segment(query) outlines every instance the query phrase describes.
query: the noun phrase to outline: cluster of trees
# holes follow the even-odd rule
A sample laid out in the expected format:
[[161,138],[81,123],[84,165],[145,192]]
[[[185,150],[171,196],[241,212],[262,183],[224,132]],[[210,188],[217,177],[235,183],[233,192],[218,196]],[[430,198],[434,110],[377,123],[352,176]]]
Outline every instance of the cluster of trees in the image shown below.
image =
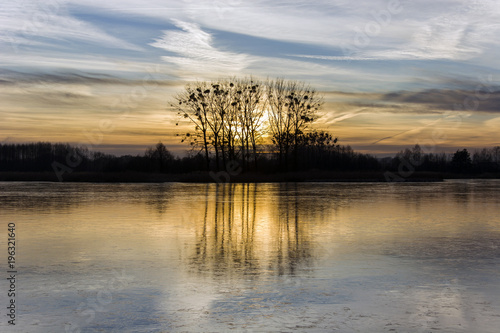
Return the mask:
[[[500,145],[492,148],[484,148],[478,151],[474,152],[472,159],[473,163],[472,166],[477,170],[483,172],[493,172],[500,171]],[[469,165],[470,159],[466,159],[466,165]]]
[[[182,141],[188,140],[193,147],[202,147],[207,170],[211,169],[210,161],[214,161],[216,170],[224,169],[228,162],[238,162],[244,170],[257,169],[259,158],[266,144],[265,139],[270,139],[278,159],[280,170],[289,170],[291,165],[294,170],[298,169],[299,150],[310,141],[311,137],[306,137],[309,124],[315,120],[317,112],[323,103],[321,96],[312,88],[301,82],[278,79],[263,82],[248,78],[233,78],[207,82],[199,82],[188,84],[183,92],[176,96],[173,106],[177,108],[179,115],[188,120],[194,125],[194,130],[184,134]],[[289,162],[293,157],[293,163]]]
[[[13,144],[0,144],[0,171],[7,171],[54,172],[53,163],[56,162],[60,165],[68,167],[72,160],[78,159],[78,164],[74,167],[75,171],[102,172],[139,171],[148,172],[168,172],[172,171],[172,163],[175,159],[163,144],[159,143],[156,147],[147,149],[143,155],[137,156],[126,155],[118,157],[100,152],[91,151],[85,147],[79,147],[64,143],[58,143],[39,142],[35,143]],[[192,165],[191,170],[200,169],[201,165]]]
[[445,172],[472,173],[477,173],[500,172],[500,147],[484,148],[476,151],[471,155],[467,149],[457,150],[454,154],[438,153],[424,153],[423,149],[417,144],[411,149],[408,148],[400,152],[393,158],[389,158],[382,161],[382,167],[392,171],[397,170],[400,165],[408,163],[418,171]]
[[70,144],[57,143],[53,144],[44,142],[39,142],[37,143],[13,144],[0,144],[0,171],[52,171],[51,162],[60,160],[64,161],[66,157],[76,154],[84,156],[88,156],[89,152],[87,148],[72,147]]

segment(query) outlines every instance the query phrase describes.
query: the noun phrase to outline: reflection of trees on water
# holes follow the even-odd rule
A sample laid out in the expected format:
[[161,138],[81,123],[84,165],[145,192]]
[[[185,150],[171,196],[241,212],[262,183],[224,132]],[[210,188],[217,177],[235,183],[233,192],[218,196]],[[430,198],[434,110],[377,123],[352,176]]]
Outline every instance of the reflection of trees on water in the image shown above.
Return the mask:
[[299,194],[297,184],[284,183],[280,185],[280,191],[288,194],[284,196],[280,195],[279,198],[277,220],[278,229],[279,233],[277,249],[277,257],[273,268],[278,271],[279,275],[288,274],[294,274],[299,263],[307,262],[312,258],[310,241],[309,236],[305,231],[306,226],[301,224],[302,210],[299,204]]
[[14,212],[25,211],[44,213],[53,212],[68,212],[75,208],[77,208],[87,199],[90,194],[85,186],[78,186],[74,184],[64,185],[57,183],[13,183],[4,183],[0,184],[0,207],[5,210],[10,210]]
[[163,215],[166,211],[170,200],[173,197],[172,192],[172,188],[171,184],[154,184],[148,185],[148,189],[145,195],[145,201],[148,206],[154,209],[159,216]]
[[300,207],[297,195],[297,190],[293,184],[283,184],[286,194],[267,194],[264,198],[270,198],[277,201],[266,202],[259,195],[263,185],[255,184],[219,184],[217,185],[206,185],[203,206],[203,221],[197,225],[196,243],[194,253],[190,259],[191,266],[199,272],[211,272],[215,274],[228,276],[233,274],[256,275],[266,272],[282,275],[295,273],[298,266],[309,261],[312,257],[307,226],[301,224]]
[[[201,226],[198,226],[195,253],[192,259],[195,266],[201,271],[211,271],[223,273],[228,269],[239,271],[246,274],[252,274],[258,264],[254,255],[254,241],[256,210],[256,186],[247,184],[242,185],[228,184],[215,185],[215,193],[210,192],[211,186],[206,184],[205,190],[203,220]],[[237,215],[234,208],[238,209]]]

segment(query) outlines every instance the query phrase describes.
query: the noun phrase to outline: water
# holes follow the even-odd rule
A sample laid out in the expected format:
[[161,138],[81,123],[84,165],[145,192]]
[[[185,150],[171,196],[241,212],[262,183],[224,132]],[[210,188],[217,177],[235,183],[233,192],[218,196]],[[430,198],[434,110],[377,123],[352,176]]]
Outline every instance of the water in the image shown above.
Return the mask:
[[[17,300],[16,328],[7,325],[7,283],[2,282],[0,332],[12,332],[378,332],[497,332],[500,325],[500,181],[478,181],[403,184],[335,183],[284,184],[71,184],[49,183],[0,183],[0,219],[4,228],[0,246],[6,253],[7,223],[16,222]],[[7,277],[6,254],[0,264],[2,275]]]

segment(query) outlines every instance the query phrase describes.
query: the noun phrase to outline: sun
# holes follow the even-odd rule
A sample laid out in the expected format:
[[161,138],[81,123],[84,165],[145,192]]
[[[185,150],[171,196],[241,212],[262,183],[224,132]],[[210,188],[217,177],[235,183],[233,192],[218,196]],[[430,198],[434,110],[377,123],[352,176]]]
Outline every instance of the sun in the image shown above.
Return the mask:
[[259,139],[260,139],[265,142],[267,142],[271,137],[269,129],[270,125],[270,110],[266,109],[265,108],[262,112],[262,116],[261,116],[259,124],[256,130],[258,134]]

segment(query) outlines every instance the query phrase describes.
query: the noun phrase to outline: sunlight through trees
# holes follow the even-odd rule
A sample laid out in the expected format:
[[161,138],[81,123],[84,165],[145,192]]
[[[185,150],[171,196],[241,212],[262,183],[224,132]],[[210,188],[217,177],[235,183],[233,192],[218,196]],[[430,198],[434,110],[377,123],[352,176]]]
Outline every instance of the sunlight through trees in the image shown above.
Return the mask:
[[245,170],[257,169],[259,153],[273,152],[277,154],[280,170],[288,170],[291,158],[293,158],[293,168],[297,170],[299,153],[303,145],[308,144],[310,140],[306,138],[310,125],[317,117],[317,113],[323,104],[323,98],[314,90],[303,82],[291,81],[280,78],[263,82],[250,78],[233,78],[208,82],[204,81],[188,84],[182,92],[176,96],[174,105],[180,116],[190,121],[194,126],[194,130],[182,135],[182,142],[188,141],[191,145],[202,149],[205,157],[207,170],[210,169],[211,154],[214,158],[217,171],[227,165],[228,161],[239,161]]

